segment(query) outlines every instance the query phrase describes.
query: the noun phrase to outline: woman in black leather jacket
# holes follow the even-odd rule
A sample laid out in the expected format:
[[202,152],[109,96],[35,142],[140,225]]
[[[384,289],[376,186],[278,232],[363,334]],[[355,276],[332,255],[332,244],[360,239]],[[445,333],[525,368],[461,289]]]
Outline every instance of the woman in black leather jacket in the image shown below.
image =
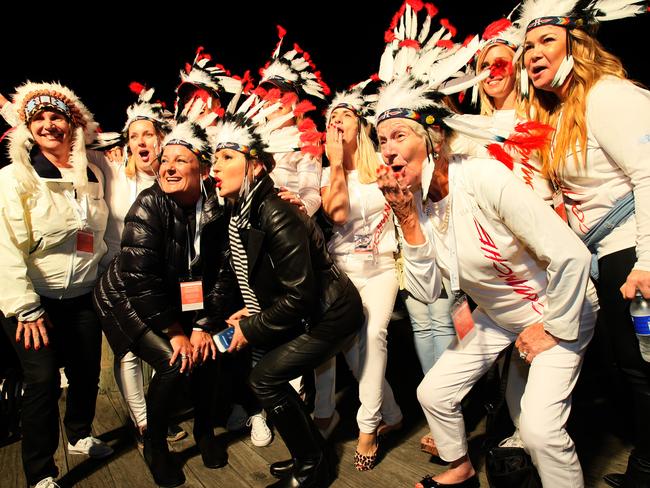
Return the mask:
[[[194,435],[205,465],[210,468],[219,468],[227,463],[226,447],[213,436],[212,411],[216,382],[216,348],[211,336],[215,329],[224,326],[224,319],[240,308],[241,301],[228,260],[227,217],[217,198],[213,180],[206,178],[212,153],[205,131],[197,125],[187,122],[176,127],[164,141],[158,180],[152,187],[141,192],[125,219],[121,250],[97,285],[94,295],[95,303],[105,333],[116,355],[123,355],[128,349],[151,365],[156,372],[149,386],[147,397],[147,430],[145,436],[145,458],[155,480],[160,486],[176,486],[184,482],[182,470],[171,462],[166,441],[166,434],[170,413],[185,373],[192,371],[191,384],[195,410]],[[182,297],[181,289],[189,285],[196,293]]]
[[233,201],[234,207],[229,226],[230,245],[234,269],[246,307],[226,321],[236,329],[229,351],[240,349],[248,344],[266,351],[251,373],[250,384],[292,455],[292,460],[271,465],[271,473],[282,478],[272,487],[326,487],[334,480],[333,466],[324,453],[323,440],[298,395],[289,384],[289,380],[311,371],[341,350],[357,332],[363,322],[362,306],[357,290],[344,273],[339,270],[329,257],[321,229],[294,205],[280,199],[268,174],[274,162],[258,138],[252,146],[222,139],[237,135],[222,125],[219,129],[214,169],[221,196]]

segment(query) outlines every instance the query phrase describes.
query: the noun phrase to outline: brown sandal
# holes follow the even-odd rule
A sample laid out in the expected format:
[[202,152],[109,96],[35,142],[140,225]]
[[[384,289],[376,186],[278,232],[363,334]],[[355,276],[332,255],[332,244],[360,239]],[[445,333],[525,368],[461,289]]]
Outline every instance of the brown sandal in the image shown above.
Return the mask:
[[425,452],[433,456],[440,456],[434,440],[431,435],[427,434],[421,438],[420,443],[420,447],[421,451]]

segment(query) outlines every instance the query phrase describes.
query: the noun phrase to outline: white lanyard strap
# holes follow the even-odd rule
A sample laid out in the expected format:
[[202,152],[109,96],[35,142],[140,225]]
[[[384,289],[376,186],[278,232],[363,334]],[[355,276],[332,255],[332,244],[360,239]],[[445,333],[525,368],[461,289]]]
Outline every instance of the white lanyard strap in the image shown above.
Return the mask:
[[195,226],[194,241],[193,246],[195,251],[195,255],[193,259],[191,257],[190,242],[189,231],[188,234],[188,271],[191,275],[191,270],[192,266],[196,264],[200,257],[200,246],[202,226],[201,217],[202,219],[202,211],[203,199],[202,194],[196,204],[195,211]]
[[[451,287],[454,294],[460,293],[458,253],[457,249],[455,231],[454,226],[453,207],[450,207],[448,230],[450,260],[449,267]],[[456,187],[456,179],[458,167],[461,164],[454,155],[449,160],[448,170],[449,198],[447,205],[452,205],[453,193]]]
[[88,195],[84,193],[85,194],[81,197],[81,201],[78,201],[75,196],[76,194],[76,189],[71,191],[66,191],[64,194],[68,199],[80,222],[80,229],[85,228],[87,223],[88,217]]

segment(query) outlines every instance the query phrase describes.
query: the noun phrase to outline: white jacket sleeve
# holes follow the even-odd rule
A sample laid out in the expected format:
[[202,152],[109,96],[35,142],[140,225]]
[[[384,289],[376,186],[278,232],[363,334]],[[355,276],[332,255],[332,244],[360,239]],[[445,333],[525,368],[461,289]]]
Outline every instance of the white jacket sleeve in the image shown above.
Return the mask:
[[320,195],[322,165],[320,157],[299,153],[301,157],[296,166],[298,178],[299,191],[299,195],[305,206],[306,211],[310,217],[317,212],[321,205],[321,193]]
[[16,189],[17,184],[10,172],[12,168],[8,167],[0,175],[0,277],[0,309],[6,317],[16,317],[21,320],[34,320],[44,313],[40,306],[40,298],[34,289],[27,271],[27,261],[30,249],[30,232],[26,222],[30,221],[24,210],[24,200]]
[[546,270],[548,282],[546,293],[547,302],[544,311],[544,329],[561,340],[575,340],[578,336],[581,310],[589,281],[589,274],[591,254],[577,236],[550,207],[522,182],[515,177],[502,163],[494,160],[476,159],[466,162],[464,166],[466,181],[470,181],[478,204],[486,211],[496,216],[521,242],[537,260],[548,264]]
[[637,262],[633,268],[650,272],[650,92],[634,85],[630,81],[609,78],[601,81],[589,92],[587,110],[588,126],[594,137],[603,149],[630,179],[635,199],[635,214],[637,230],[636,246]]

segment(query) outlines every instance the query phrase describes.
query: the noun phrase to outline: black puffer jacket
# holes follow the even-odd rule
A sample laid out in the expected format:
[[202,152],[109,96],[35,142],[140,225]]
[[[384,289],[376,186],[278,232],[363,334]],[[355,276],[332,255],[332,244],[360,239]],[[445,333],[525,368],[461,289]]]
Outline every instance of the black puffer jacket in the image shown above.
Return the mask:
[[228,218],[224,206],[218,203],[213,180],[207,179],[204,186],[208,195],[203,204],[200,260],[193,268],[193,275],[203,278],[204,309],[197,312],[181,312],[179,281],[188,277],[188,234],[189,222],[182,208],[156,184],[140,193],[127,215],[122,240],[122,248],[98,282],[94,291],[95,306],[108,340],[116,355],[122,356],[147,329],[161,331],[175,323],[197,326],[207,330],[224,328],[224,318],[243,307],[234,275],[230,266],[227,232]]
[[[295,206],[279,198],[270,177],[266,176],[260,181],[253,197],[250,219],[251,228],[239,230],[248,258],[249,284],[255,293],[262,311],[241,320],[240,325],[245,336],[251,344],[265,348],[272,347],[306,330],[316,337],[327,339],[331,332],[318,329],[318,323],[334,301],[350,299],[350,293],[357,293],[347,276],[337,268],[329,256],[321,229]],[[351,332],[359,328],[361,323],[357,320],[339,324],[341,328]]]

